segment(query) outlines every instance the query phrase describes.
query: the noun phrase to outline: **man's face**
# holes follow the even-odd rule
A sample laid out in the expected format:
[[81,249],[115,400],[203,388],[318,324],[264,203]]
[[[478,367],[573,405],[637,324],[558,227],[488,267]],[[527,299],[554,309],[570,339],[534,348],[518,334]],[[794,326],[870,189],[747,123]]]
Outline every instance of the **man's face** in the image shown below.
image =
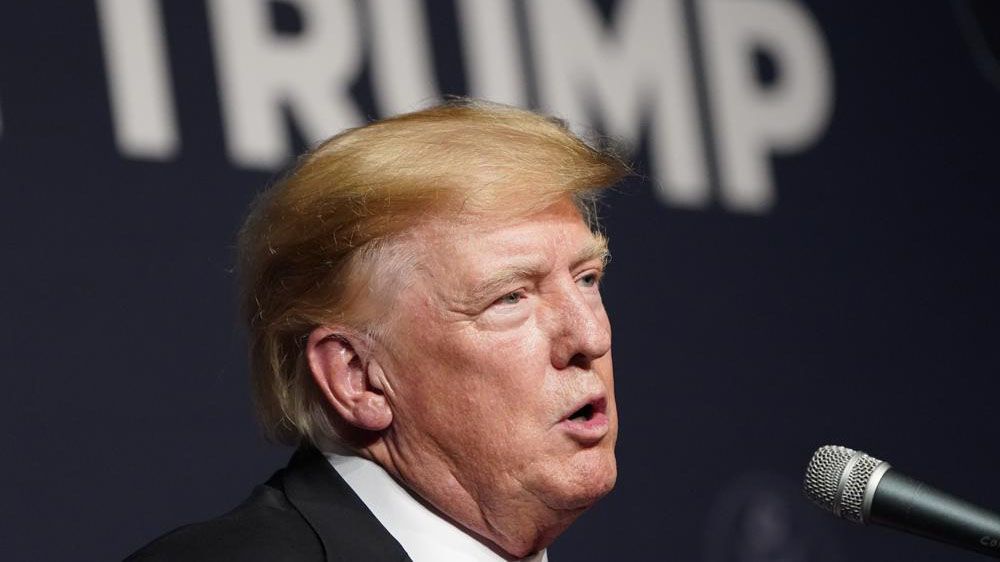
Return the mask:
[[418,257],[393,305],[386,336],[377,354],[389,385],[386,394],[393,411],[393,421],[384,438],[402,466],[401,477],[428,499],[454,491],[455,482],[487,511],[493,506],[522,503],[524,512],[542,505],[556,511],[584,509],[610,490],[617,476],[614,449],[617,432],[609,322],[598,288],[606,254],[603,241],[591,233],[572,204],[566,200],[531,217],[517,220],[485,218],[460,222],[438,221],[418,227],[404,244]]

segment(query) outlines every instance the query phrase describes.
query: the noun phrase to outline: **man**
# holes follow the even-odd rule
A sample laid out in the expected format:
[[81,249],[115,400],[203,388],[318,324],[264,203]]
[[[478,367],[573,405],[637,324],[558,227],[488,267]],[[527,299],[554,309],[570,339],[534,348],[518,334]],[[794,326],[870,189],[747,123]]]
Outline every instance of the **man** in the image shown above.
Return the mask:
[[259,198],[241,233],[241,267],[256,403],[265,428],[276,440],[301,447],[291,461],[237,509],[213,521],[180,528],[134,554],[133,560],[546,560],[545,547],[615,484],[617,422],[613,384],[610,325],[597,288],[609,254],[593,217],[595,190],[616,183],[627,170],[617,159],[584,144],[557,121],[522,110],[479,102],[456,102],[346,130],[304,155],[290,175]]

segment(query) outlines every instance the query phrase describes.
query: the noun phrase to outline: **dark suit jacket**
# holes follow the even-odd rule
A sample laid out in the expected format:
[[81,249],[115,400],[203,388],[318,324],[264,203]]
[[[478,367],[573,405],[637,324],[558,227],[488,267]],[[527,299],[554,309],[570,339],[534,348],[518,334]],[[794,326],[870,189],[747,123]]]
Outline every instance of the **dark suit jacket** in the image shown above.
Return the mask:
[[157,539],[128,558],[125,562],[203,561],[207,562],[242,561],[278,562],[287,561],[330,562],[373,561],[410,561],[405,552],[319,452],[314,449],[300,449],[293,456],[287,467],[256,488],[248,499],[232,511],[215,519],[182,527]]

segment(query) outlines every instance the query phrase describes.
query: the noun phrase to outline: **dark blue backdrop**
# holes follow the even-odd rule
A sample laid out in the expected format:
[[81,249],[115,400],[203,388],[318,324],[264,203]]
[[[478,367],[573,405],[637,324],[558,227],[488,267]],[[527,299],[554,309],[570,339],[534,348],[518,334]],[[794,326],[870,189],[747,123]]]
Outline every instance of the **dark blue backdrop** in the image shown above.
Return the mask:
[[[806,2],[830,55],[834,99],[829,124],[810,147],[772,159],[776,200],[767,212],[741,213],[715,203],[691,209],[661,203],[650,180],[634,179],[605,199],[604,214],[614,256],[604,295],[613,320],[621,422],[619,487],[553,545],[552,560],[800,561],[978,559],[944,546],[835,521],[800,500],[798,486],[808,457],[819,444],[838,443],[866,450],[927,481],[985,505],[1000,508],[999,346],[1000,222],[1000,73],[989,47],[997,43],[997,10],[984,3],[853,2]],[[7,560],[92,560],[120,558],[164,530],[226,511],[283,462],[289,451],[263,443],[249,405],[243,336],[236,319],[232,269],[234,233],[250,198],[278,172],[235,165],[226,150],[211,27],[202,1],[161,3],[181,148],[165,160],[130,156],[116,142],[98,12],[93,3],[48,1],[9,5],[0,21],[0,175],[6,200],[0,222],[5,243],[3,369],[5,555]],[[455,3],[421,2],[435,47],[434,69],[441,94],[465,94],[468,75],[455,34]],[[350,90],[362,114],[377,115],[367,62]],[[276,20],[294,18],[294,1],[273,5]],[[635,152],[639,170],[649,169],[650,152],[643,141]],[[304,147],[304,134],[289,116],[294,147]],[[594,11],[613,20],[615,3],[602,3]],[[775,71],[763,53],[760,74]],[[684,2],[688,16],[699,2]]]

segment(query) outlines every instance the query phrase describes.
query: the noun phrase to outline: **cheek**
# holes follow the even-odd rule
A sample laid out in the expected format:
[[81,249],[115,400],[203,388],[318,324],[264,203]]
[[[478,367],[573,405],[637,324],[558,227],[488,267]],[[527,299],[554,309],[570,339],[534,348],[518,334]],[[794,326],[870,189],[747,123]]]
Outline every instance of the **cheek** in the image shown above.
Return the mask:
[[396,354],[393,366],[396,382],[395,391],[403,418],[423,426],[433,427],[436,434],[445,431],[469,432],[481,427],[502,432],[514,425],[520,417],[516,410],[525,403],[525,396],[532,396],[532,379],[542,382],[536,359],[538,346],[521,337],[488,338],[457,334],[431,334],[424,331],[424,337],[414,338],[403,353]]
[[540,438],[548,428],[546,422],[555,408],[545,400],[551,398],[551,393],[546,392],[547,385],[544,364],[539,364],[530,346],[510,344],[504,347],[489,346],[485,353],[473,353],[460,371],[451,373],[455,380],[439,389],[439,404],[444,407],[435,421],[439,433],[446,436],[445,441],[456,445],[455,453],[463,455],[470,461],[505,465],[516,450],[525,453],[542,443]]
[[401,338],[393,342],[392,362],[398,429],[410,433],[415,440],[422,434],[441,443],[463,443],[465,448],[480,449],[478,455],[487,454],[489,449],[508,449],[542,432],[553,411],[558,409],[559,388],[549,378],[549,342],[533,320],[522,322],[513,329],[490,331],[469,323],[447,323],[425,311],[424,317],[414,315],[395,331]]

